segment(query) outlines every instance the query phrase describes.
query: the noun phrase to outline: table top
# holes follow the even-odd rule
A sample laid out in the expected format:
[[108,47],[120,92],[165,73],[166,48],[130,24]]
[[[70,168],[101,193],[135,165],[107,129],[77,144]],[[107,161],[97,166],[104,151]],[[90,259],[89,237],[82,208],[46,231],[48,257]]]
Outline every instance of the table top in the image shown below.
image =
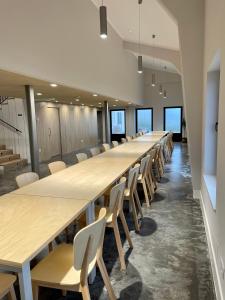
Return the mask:
[[32,195],[45,196],[86,200],[90,201],[94,201],[98,198],[119,178],[157,142],[165,135],[165,132],[154,134],[156,135],[151,134],[143,136],[98,155],[94,157],[72,166],[52,175],[46,177],[36,182],[16,190],[12,193],[19,195]]
[[89,203],[83,200],[64,199],[58,198],[44,197],[25,195],[16,195],[12,193],[0,197],[0,265],[4,265],[16,267],[20,267],[25,263],[33,258],[43,249],[71,223],[75,219],[79,216],[81,212],[85,210]]

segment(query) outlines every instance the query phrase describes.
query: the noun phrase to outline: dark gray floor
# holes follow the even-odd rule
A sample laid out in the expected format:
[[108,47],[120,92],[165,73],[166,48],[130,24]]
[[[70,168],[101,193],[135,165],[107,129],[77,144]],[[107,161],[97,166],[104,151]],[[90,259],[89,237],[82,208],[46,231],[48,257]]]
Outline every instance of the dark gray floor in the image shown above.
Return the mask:
[[[118,257],[115,245],[114,237],[112,231],[107,229],[104,246],[104,258],[117,298],[121,300],[135,299],[148,300],[215,300],[214,290],[206,240],[206,236],[199,201],[192,198],[192,191],[190,171],[186,145],[176,144],[171,163],[167,164],[165,174],[160,183],[153,203],[151,209],[144,208],[144,217],[140,234],[135,234],[132,221],[127,213],[127,218],[129,225],[134,246],[134,250],[130,251],[127,243],[122,234],[127,261],[127,268],[126,272],[121,272],[119,268]],[[42,289],[40,295],[40,300],[82,299],[79,294],[70,293],[66,298],[61,296],[60,292],[48,289]],[[99,273],[94,283],[91,287],[91,292],[92,300],[103,300],[107,299],[107,294],[104,288]],[[8,177],[7,181],[11,188],[13,175],[11,173],[11,181]],[[0,193],[9,189],[3,187],[3,189],[1,184],[0,189]],[[143,196],[140,190],[141,199]]]

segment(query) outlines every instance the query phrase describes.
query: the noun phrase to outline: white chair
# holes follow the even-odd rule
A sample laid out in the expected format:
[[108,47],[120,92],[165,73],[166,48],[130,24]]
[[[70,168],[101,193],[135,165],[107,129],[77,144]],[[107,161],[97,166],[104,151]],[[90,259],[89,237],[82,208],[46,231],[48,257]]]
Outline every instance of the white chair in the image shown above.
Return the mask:
[[16,300],[16,296],[14,288],[14,284],[16,280],[16,276],[9,274],[4,273],[0,273],[0,299],[3,299],[6,295],[8,300]]
[[106,151],[110,150],[110,145],[106,143],[102,144],[102,147],[104,151]]
[[92,157],[100,154],[100,149],[97,147],[92,148],[90,150],[90,154],[91,152]]
[[121,138],[121,143],[126,143],[127,142],[126,138]]
[[77,152],[76,157],[79,163],[80,162],[81,162],[88,159],[88,157],[86,153],[78,153]]
[[54,161],[56,162],[49,163],[48,166],[50,173],[53,174],[62,170],[66,168],[66,164],[62,161]]
[[142,210],[139,198],[137,191],[137,183],[140,165],[141,164],[136,164],[135,167],[130,169],[128,174],[127,187],[124,192],[124,200],[129,200],[132,210],[135,227],[135,229],[138,233],[140,231],[140,227],[138,221],[138,214],[136,209],[136,205],[137,205],[139,212],[142,218],[143,218]]
[[[151,192],[148,179],[147,177],[148,167],[150,159],[150,155],[148,155],[141,159],[139,174],[138,179],[138,183],[141,184],[143,189],[146,203],[147,207],[151,206],[150,205],[149,197],[148,195],[148,191],[149,189],[150,196],[151,194]],[[147,186],[148,188],[148,190],[147,191]]]
[[113,147],[117,147],[119,145],[118,141],[112,141],[112,143]]
[[128,142],[132,140],[133,139],[129,136],[126,136],[126,139]]
[[116,300],[102,256],[102,250],[106,220],[105,222],[106,210],[104,207],[100,212],[97,220],[84,228],[77,233],[72,244],[62,244],[54,249],[52,252],[35,266],[31,272],[32,283],[33,287],[33,294],[34,300],[38,300],[39,287],[43,287],[56,288],[65,291],[72,291],[81,292],[84,300],[91,300],[88,285],[88,276],[91,272],[96,264],[97,263],[109,295],[110,300]]
[[107,209],[106,218],[106,226],[112,228],[113,228],[116,242],[117,248],[119,255],[121,270],[125,270],[126,268],[125,260],[125,256],[122,245],[118,226],[117,219],[119,216],[122,223],[128,242],[131,248],[133,248],[133,246],[130,235],[126,220],[123,211],[123,205],[124,193],[126,185],[126,179],[127,178],[123,177],[119,180],[121,181],[113,187],[110,192],[109,205],[110,206],[105,209]]
[[27,185],[39,180],[39,175],[37,173],[33,172],[26,172],[28,173],[24,173],[17,176],[16,179],[17,186],[20,188]]

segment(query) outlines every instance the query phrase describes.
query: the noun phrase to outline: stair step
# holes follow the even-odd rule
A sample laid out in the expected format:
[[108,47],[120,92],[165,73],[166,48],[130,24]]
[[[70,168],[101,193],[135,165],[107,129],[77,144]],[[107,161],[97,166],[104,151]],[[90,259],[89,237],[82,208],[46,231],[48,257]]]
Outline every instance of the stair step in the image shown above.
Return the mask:
[[10,154],[12,155],[8,155],[0,156],[0,166],[1,164],[2,163],[14,160],[20,159],[20,154]]
[[0,166],[5,168],[12,167],[21,167],[27,165],[27,159],[14,159],[16,160],[11,160],[6,162],[0,163]]
[[0,150],[0,156],[11,155],[13,154],[13,150],[9,149],[5,150]]
[[0,145],[0,150],[6,150],[6,146],[4,145]]

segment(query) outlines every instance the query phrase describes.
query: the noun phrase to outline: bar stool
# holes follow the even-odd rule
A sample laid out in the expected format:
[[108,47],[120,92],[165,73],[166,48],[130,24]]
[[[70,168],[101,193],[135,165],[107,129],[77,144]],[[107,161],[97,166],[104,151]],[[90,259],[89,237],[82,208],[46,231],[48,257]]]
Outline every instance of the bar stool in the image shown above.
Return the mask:
[[112,141],[112,143],[113,147],[117,147],[119,145],[118,141]]
[[148,208],[150,205],[150,203],[148,195],[147,186],[148,183],[147,178],[147,173],[148,169],[147,169],[150,158],[150,156],[148,155],[141,159],[140,167],[139,171],[138,180],[137,182],[142,185],[145,197],[145,201]]
[[81,162],[88,159],[88,157],[86,153],[78,153],[77,152],[76,157],[79,163],[80,162]]
[[48,166],[50,173],[53,174],[62,170],[66,168],[66,164],[62,161],[54,161],[56,162],[49,163]]
[[6,295],[8,298],[6,299],[12,300],[16,300],[16,296],[14,288],[14,284],[16,280],[16,276],[9,274],[4,273],[0,273],[0,299],[3,299]]
[[121,240],[117,221],[118,217],[120,217],[126,236],[126,237],[131,248],[133,248],[133,246],[130,235],[126,220],[123,211],[123,205],[124,193],[126,185],[126,179],[127,178],[123,177],[119,180],[121,181],[113,187],[112,188],[110,192],[109,205],[110,206],[105,209],[107,209],[106,218],[106,227],[108,227],[113,228],[116,242],[117,248],[119,255],[121,270],[125,270],[126,268],[125,259],[125,255],[123,249]]
[[91,272],[96,264],[97,263],[105,285],[109,295],[109,300],[116,300],[102,256],[102,251],[104,236],[106,221],[105,222],[106,213],[106,209],[101,209],[97,220],[84,228],[77,233],[72,244],[62,244],[56,248],[46,257],[35,266],[31,272],[31,275],[33,287],[33,294],[34,300],[38,300],[39,287],[43,287],[56,288],[65,291],[74,291],[81,292],[84,300],[91,300],[88,285],[88,276]]
[[95,148],[91,148],[90,151],[90,152],[92,156],[93,157],[100,154],[101,153],[99,148],[97,147],[93,147]]
[[102,147],[104,152],[110,150],[110,145],[106,143],[105,143],[101,145],[103,146]]
[[143,217],[142,210],[139,197],[137,191],[137,183],[140,165],[141,164],[136,164],[134,167],[129,170],[127,183],[127,187],[124,192],[124,200],[128,200],[130,201],[130,205],[132,209],[132,212],[135,226],[135,230],[138,232],[140,231],[140,227],[138,221],[138,214],[136,208],[136,204],[137,206],[142,219]]
[[33,172],[26,172],[28,173],[24,173],[17,176],[16,177],[15,179],[18,187],[20,188],[27,185],[39,180],[39,175],[37,173]]
[[126,138],[121,138],[121,143],[126,143],[127,142]]

